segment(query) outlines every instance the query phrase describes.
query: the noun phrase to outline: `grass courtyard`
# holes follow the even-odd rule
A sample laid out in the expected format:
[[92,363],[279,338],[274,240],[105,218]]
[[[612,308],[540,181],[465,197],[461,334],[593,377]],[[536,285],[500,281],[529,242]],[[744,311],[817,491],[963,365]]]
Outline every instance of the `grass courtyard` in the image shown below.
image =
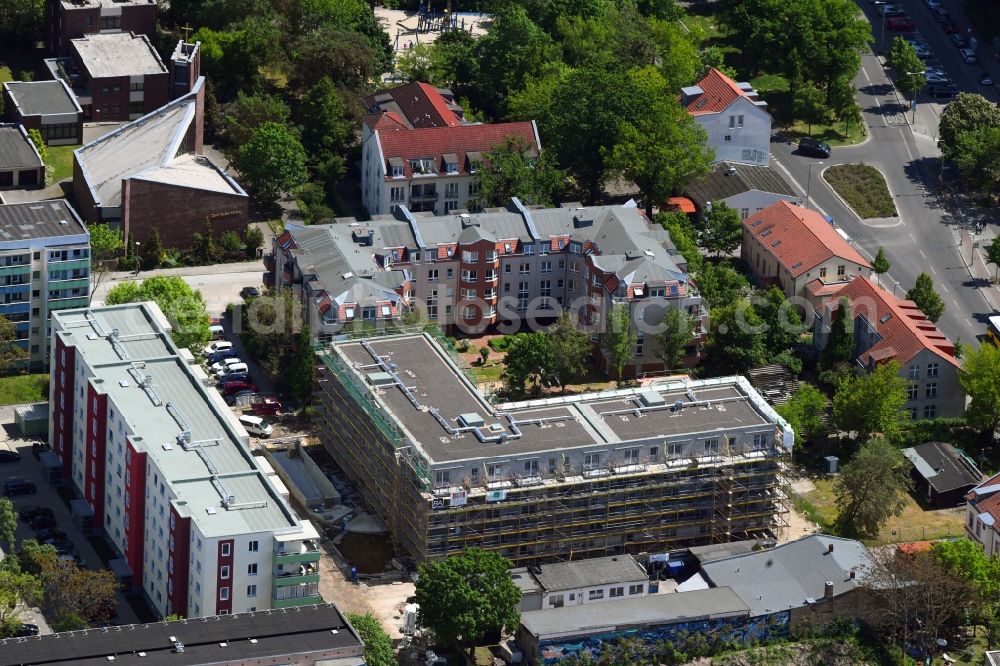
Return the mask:
[[0,405],[8,405],[43,401],[48,399],[48,386],[49,376],[45,374],[26,374],[0,377]]

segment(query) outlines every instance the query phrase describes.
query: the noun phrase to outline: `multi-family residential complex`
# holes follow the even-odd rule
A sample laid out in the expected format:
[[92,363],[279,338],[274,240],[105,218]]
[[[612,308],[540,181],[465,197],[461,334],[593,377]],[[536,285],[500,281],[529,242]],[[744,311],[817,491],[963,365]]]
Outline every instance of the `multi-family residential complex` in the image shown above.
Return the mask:
[[892,361],[900,363],[899,376],[907,381],[907,401],[904,406],[912,420],[962,416],[965,412],[966,395],[960,383],[961,361],[955,356],[957,347],[923,313],[912,301],[900,299],[866,279],[858,277],[819,298],[814,298],[813,343],[817,350],[825,349],[841,298],[846,298],[850,305],[854,337],[853,359],[859,368],[871,372],[878,365]]
[[[630,375],[664,370],[652,333],[668,307],[684,308],[699,324],[704,315],[699,293],[687,274],[683,257],[677,254],[666,231],[648,221],[640,210],[632,205],[577,208],[530,209],[515,198],[505,211],[443,216],[413,215],[403,205],[394,214],[363,223],[346,221],[331,225],[286,225],[286,231],[273,242],[273,254],[266,258],[265,283],[281,287],[292,286],[300,296],[311,331],[323,340],[354,323],[382,324],[395,321],[404,313],[416,309],[432,321],[467,332],[480,332],[493,325],[517,327],[525,320],[550,320],[566,308],[574,311],[597,339],[605,313],[614,303],[628,304],[637,333],[634,356],[626,371]],[[688,352],[694,358],[694,344]]]
[[412,83],[368,97],[362,100],[368,113],[362,121],[362,202],[369,215],[390,213],[401,205],[412,211],[426,211],[442,214],[466,210],[476,195],[474,174],[484,160],[484,155],[512,137],[518,138],[529,155],[537,156],[541,146],[534,121],[493,124],[472,123],[465,120],[450,91],[436,88],[423,83]]
[[80,219],[64,199],[0,205],[0,313],[14,324],[18,343],[29,353],[28,368],[33,371],[43,371],[48,365],[50,325],[50,316],[57,310],[84,306],[89,303],[90,285],[90,255],[89,234]]
[[357,483],[371,510],[383,519],[397,543],[419,560],[446,557],[471,545],[497,551],[519,566],[644,551],[661,552],[683,547],[773,536],[786,513],[783,470],[794,436],[789,426],[741,376],[701,380],[676,379],[643,387],[491,405],[428,333],[336,342],[319,353],[322,371],[317,387],[321,442],[344,471]]
[[708,136],[708,144],[715,152],[716,160],[764,166],[768,166],[772,118],[766,109],[767,103],[759,99],[757,93],[749,83],[743,82],[737,83],[715,68],[711,68],[707,74],[694,85],[681,89],[680,103],[706,132]]
[[988,556],[1000,556],[1000,473],[985,480],[969,492],[965,497],[967,501],[965,530],[966,536],[980,544]]
[[47,44],[49,51],[58,55],[68,54],[70,40],[97,33],[106,34],[120,32],[141,34],[151,39],[156,39],[156,28],[158,4],[155,0],[47,0],[46,5],[45,18],[47,26]]
[[49,437],[51,449],[61,462],[63,477],[87,506],[89,515],[77,509],[77,517],[107,539],[121,559],[111,564],[125,586],[141,589],[159,615],[208,616],[319,603],[318,534],[310,523],[300,521],[251,454],[246,433],[187,350],[178,350],[170,339],[170,327],[155,303],[145,303],[58,312],[53,317]]

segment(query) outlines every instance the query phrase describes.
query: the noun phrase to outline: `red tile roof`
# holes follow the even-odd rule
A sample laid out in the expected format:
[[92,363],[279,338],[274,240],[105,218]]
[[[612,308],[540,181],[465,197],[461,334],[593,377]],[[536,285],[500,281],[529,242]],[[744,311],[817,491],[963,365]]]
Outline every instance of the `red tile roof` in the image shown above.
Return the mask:
[[692,115],[702,115],[712,113],[720,113],[739,97],[745,97],[752,99],[747,93],[742,90],[736,82],[715,68],[711,68],[705,76],[695,84],[703,90],[703,94],[697,96],[690,100],[686,106],[687,111]]
[[907,363],[922,350],[927,349],[949,363],[961,368],[961,363],[955,356],[955,345],[937,329],[911,301],[899,299],[889,292],[878,287],[868,279],[860,277],[852,280],[828,298],[826,307],[832,312],[836,310],[841,297],[847,297],[851,304],[852,317],[863,316],[876,330],[882,339],[863,353],[860,360],[866,365],[870,362],[879,363],[894,359],[903,364]]
[[[420,129],[407,129],[395,124],[391,126],[382,121],[377,126],[383,159],[398,158],[403,160],[405,177],[412,177],[409,159],[431,158],[435,160],[436,167],[441,174],[445,171],[441,156],[451,154],[457,156],[459,173],[468,173],[467,153],[472,152],[486,153],[512,136],[520,137],[528,147],[538,150],[533,124],[529,122],[466,125]],[[391,169],[386,165],[387,173],[391,173]]]
[[832,258],[837,257],[871,269],[870,263],[853,247],[817,212],[785,201],[779,201],[743,220],[745,229],[756,236],[765,249],[789,271],[792,277],[797,277]]
[[[436,88],[425,83],[414,82],[363,98],[364,106],[370,111],[397,109],[411,126],[415,128],[457,126],[461,124],[461,118],[449,108],[448,103]],[[379,101],[387,94],[391,97],[391,101]]]
[[689,198],[679,196],[677,197],[670,197],[666,202],[664,207],[666,210],[677,211],[687,214],[692,214],[696,212],[695,204]]
[[830,284],[825,284],[821,279],[817,278],[804,285],[809,295],[815,299],[819,298],[821,299],[834,293],[843,287],[843,283],[838,282]]

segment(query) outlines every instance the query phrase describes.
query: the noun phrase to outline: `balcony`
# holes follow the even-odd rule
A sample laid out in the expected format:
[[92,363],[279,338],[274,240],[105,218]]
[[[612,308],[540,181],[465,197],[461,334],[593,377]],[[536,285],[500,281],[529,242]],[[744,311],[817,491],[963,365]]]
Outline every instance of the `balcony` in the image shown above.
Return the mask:
[[436,202],[437,198],[437,194],[434,190],[430,192],[419,193],[413,192],[410,197],[411,202]]
[[299,598],[277,599],[272,598],[270,606],[274,609],[281,609],[299,606],[314,605],[323,603],[322,597],[318,594]]
[[80,296],[78,297],[56,298],[49,299],[48,304],[48,310],[54,310],[67,309],[71,308],[86,307],[90,302],[89,296]]
[[51,259],[48,262],[51,267],[61,270],[86,269],[90,268],[90,258],[70,258],[65,260]]
[[274,573],[273,578],[273,583],[275,587],[285,587],[293,585],[318,584],[320,575],[319,577],[318,563],[314,562],[300,565],[289,570]]
[[485,282],[498,282],[498,274],[495,272],[487,272],[485,275]]
[[32,270],[30,262],[29,263],[14,265],[6,266],[0,266],[0,279],[9,276],[25,274],[30,274]]
[[49,279],[49,290],[82,289],[88,289],[90,286],[90,277],[77,277],[58,280]]
[[497,299],[497,289],[487,289],[484,293],[484,299]]
[[281,547],[275,551],[275,565],[288,565],[319,561],[320,557],[319,545],[317,541],[310,540],[306,540],[301,542],[289,542],[280,544]]

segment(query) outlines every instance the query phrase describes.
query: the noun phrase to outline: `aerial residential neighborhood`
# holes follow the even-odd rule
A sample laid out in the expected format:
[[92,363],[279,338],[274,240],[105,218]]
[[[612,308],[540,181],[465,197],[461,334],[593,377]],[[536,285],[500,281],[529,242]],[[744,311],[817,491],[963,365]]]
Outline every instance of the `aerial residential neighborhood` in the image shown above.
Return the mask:
[[1000,145],[1000,9],[991,0],[692,0],[599,0],[587,3],[451,0],[41,0],[0,3],[0,665],[130,663],[378,666],[617,665],[1000,665],[1000,179],[995,164]]

